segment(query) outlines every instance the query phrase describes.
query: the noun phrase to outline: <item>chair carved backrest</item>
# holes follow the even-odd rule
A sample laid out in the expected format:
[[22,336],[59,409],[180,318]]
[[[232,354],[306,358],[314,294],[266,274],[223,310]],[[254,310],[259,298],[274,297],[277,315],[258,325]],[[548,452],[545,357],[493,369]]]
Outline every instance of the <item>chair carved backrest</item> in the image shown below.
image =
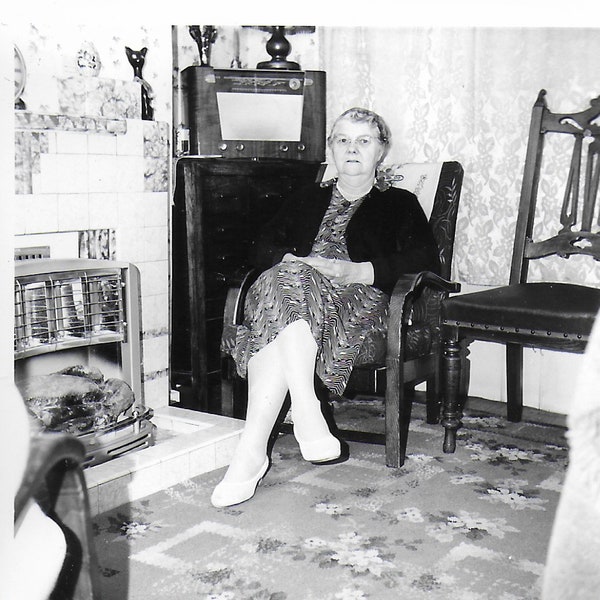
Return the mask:
[[[578,113],[551,113],[547,107],[545,90],[541,90],[533,107],[513,252],[510,279],[511,284],[527,282],[530,261],[554,255],[563,258],[576,254],[590,256],[600,261],[600,233],[592,230],[600,227],[600,215],[594,220],[594,215],[598,208],[597,202],[600,174],[600,97],[593,99],[588,109]],[[545,139],[548,134],[572,135],[572,148],[561,209],[559,230],[548,237],[534,241],[533,237],[536,202],[539,190]]]
[[440,275],[445,279],[450,279],[453,253],[457,213],[463,176],[462,166],[457,162],[450,161],[441,163],[405,163],[386,168],[389,177],[394,181],[393,185],[407,190],[415,194],[418,198],[428,219],[439,250],[440,264]]

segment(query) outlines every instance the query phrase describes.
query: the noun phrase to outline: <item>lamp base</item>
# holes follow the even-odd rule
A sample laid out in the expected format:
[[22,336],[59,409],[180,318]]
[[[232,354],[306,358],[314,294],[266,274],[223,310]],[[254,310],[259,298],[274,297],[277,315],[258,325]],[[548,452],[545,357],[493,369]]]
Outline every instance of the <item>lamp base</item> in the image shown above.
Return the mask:
[[296,70],[300,70],[300,66],[297,62],[285,60],[271,60],[257,63],[257,69],[275,69]]
[[266,49],[272,60],[261,62],[257,64],[257,69],[275,69],[300,70],[300,65],[295,62],[286,60],[291,50],[291,45],[285,36],[285,26],[273,26],[271,38],[266,42]]

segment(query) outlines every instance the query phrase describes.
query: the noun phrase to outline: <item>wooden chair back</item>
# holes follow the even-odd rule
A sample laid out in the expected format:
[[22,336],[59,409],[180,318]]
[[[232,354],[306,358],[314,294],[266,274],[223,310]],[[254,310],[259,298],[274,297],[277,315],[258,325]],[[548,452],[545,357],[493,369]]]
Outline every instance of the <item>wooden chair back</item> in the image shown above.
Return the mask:
[[[546,91],[541,89],[533,108],[513,250],[510,278],[511,284],[528,282],[530,261],[555,256],[566,258],[574,254],[589,255],[600,261],[600,216],[594,216],[598,211],[597,201],[600,175],[600,97],[593,99],[588,109],[578,113],[552,113],[546,106]],[[569,143],[564,138],[570,137],[571,152],[566,154],[566,185],[558,219],[553,222],[557,226],[549,232],[535,226],[535,220],[551,206],[551,202],[544,202],[543,211],[538,203],[545,165],[556,170],[556,164],[545,161],[545,149],[551,136],[563,137],[559,143]],[[561,173],[553,172],[553,178],[561,177]],[[544,234],[538,239],[533,239],[539,234]]]

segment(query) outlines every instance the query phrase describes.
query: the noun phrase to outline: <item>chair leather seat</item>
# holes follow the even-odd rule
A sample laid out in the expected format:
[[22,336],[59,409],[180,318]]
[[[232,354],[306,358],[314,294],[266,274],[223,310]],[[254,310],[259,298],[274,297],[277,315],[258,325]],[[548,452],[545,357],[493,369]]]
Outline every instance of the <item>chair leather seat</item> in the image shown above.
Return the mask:
[[450,325],[458,321],[461,326],[493,324],[496,328],[550,331],[554,333],[588,336],[600,307],[600,289],[573,284],[540,282],[510,285],[483,291],[454,296],[443,303],[442,310],[442,318]]

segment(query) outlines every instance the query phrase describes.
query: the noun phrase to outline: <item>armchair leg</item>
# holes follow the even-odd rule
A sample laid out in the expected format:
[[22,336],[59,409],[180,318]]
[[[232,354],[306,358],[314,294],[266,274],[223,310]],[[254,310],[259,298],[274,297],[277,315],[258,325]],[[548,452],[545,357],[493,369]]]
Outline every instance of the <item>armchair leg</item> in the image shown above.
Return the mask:
[[516,344],[506,344],[506,363],[507,385],[507,420],[514,422],[520,422],[522,418],[523,400],[523,393],[522,389],[523,383],[523,346]]
[[412,407],[412,396],[406,393],[405,385],[400,384],[400,364],[398,358],[388,359],[387,370],[387,384],[385,400],[386,426],[385,442],[386,448],[386,466],[394,468],[402,467],[405,461],[407,444]]
[[228,357],[223,357],[222,361],[221,382],[221,413],[222,415],[245,420],[247,404],[247,381],[238,377],[235,371],[235,366],[232,359]]
[[446,453],[454,453],[456,446],[456,433],[461,424],[461,409],[459,398],[461,383],[461,349],[459,340],[455,338],[453,339],[445,340],[443,358],[443,370],[445,378],[445,386],[444,403],[442,419],[442,424],[445,429],[445,437],[442,450]]
[[429,424],[437,424],[440,422],[441,402],[440,369],[438,368],[437,372],[426,380],[426,422]]

